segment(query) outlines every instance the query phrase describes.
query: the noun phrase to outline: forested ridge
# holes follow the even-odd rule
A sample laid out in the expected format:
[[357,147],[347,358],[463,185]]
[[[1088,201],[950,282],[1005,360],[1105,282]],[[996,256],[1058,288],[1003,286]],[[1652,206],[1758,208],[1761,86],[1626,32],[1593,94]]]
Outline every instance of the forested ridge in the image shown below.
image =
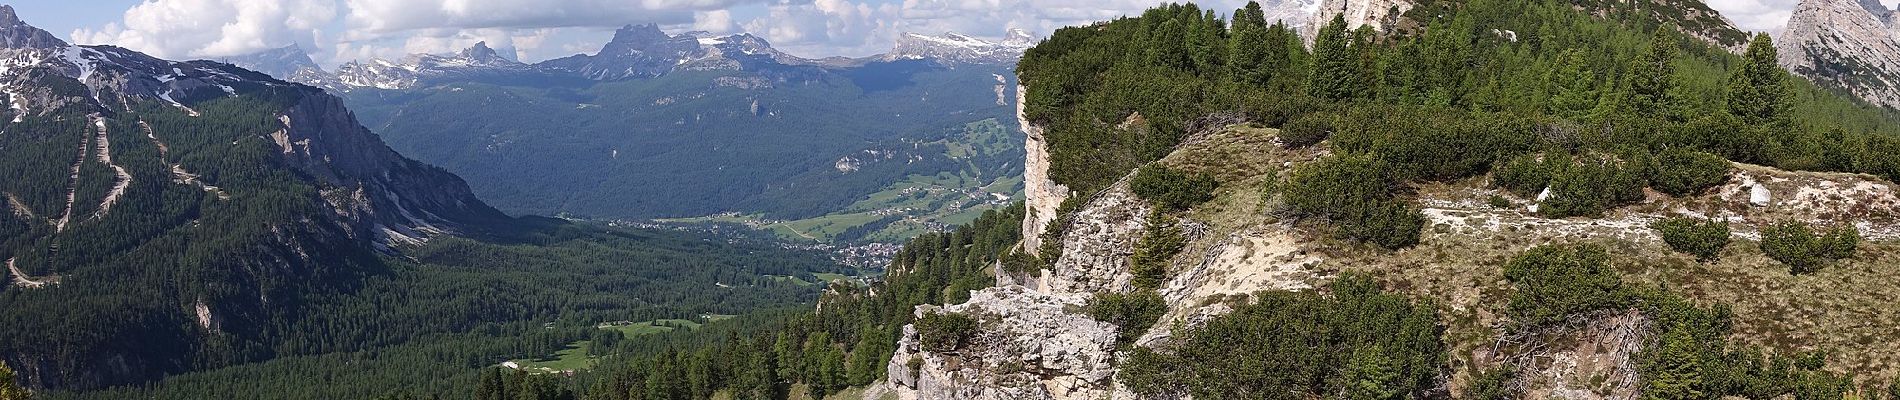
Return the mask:
[[[41,67],[15,83],[68,101],[0,111],[0,261],[10,267],[0,291],[0,361],[18,373],[17,381],[48,396],[91,398],[203,398],[268,388],[292,398],[363,398],[407,387],[448,387],[504,360],[542,356],[594,333],[599,322],[737,314],[816,299],[817,289],[784,279],[815,281],[814,273],[856,274],[819,252],[790,249],[769,238],[620,228],[542,218],[507,218],[468,194],[458,177],[390,152],[324,92],[224,66],[178,65],[223,73],[229,92],[174,98],[113,97]],[[346,384],[302,379],[335,373]],[[125,100],[108,108],[101,99]]]
[[[1162,6],[1135,17],[1062,30],[1027,53],[1018,71],[1028,86],[1028,119],[1046,128],[1054,178],[1081,193],[1094,193],[1133,173],[1131,191],[1158,206],[1131,256],[1135,291],[1099,294],[1083,312],[1119,327],[1125,348],[1116,380],[1140,395],[1192,395],[1198,398],[1521,398],[1509,366],[1479,370],[1448,353],[1443,305],[1386,288],[1374,277],[1346,274],[1315,290],[1264,292],[1232,299],[1233,311],[1180,331],[1161,347],[1130,346],[1166,309],[1154,289],[1185,240],[1170,219],[1206,201],[1221,182],[1152,165],[1212,121],[1242,120],[1279,129],[1287,147],[1326,146],[1326,157],[1294,167],[1274,189],[1285,216],[1376,252],[1417,246],[1426,221],[1411,199],[1413,185],[1490,177],[1489,184],[1521,197],[1548,197],[1536,213],[1548,218],[1592,218],[1638,201],[1647,189],[1673,196],[1700,195],[1727,178],[1731,160],[1792,170],[1853,172],[1900,179],[1900,132],[1890,113],[1812,86],[1779,70],[1768,35],[1745,38],[1695,22],[1698,9],[1588,1],[1443,0],[1418,3],[1392,32],[1349,28],[1344,18],[1327,21],[1308,49],[1292,28],[1264,20],[1256,3],[1225,17],[1191,4]],[[523,399],[659,399],[820,397],[883,380],[902,328],[913,323],[926,349],[956,351],[978,327],[971,316],[949,313],[913,318],[916,305],[958,303],[993,281],[994,270],[1026,272],[1060,256],[1060,248],[1018,253],[1024,209],[1020,204],[956,229],[912,238],[880,279],[832,282],[811,309],[770,307],[811,293],[772,277],[838,271],[812,254],[791,255],[764,244],[734,248],[689,234],[602,229],[556,222],[474,238],[442,238],[394,256],[364,252],[355,260],[369,265],[310,303],[335,313],[280,324],[285,335],[201,353],[223,357],[197,366],[221,366],[261,354],[281,355],[274,361],[184,375],[148,387],[58,396],[199,398],[258,381],[305,398],[341,397]],[[1827,370],[1828,354],[1753,347],[1731,341],[1734,315],[1725,305],[1696,302],[1666,288],[1627,283],[1610,252],[1598,243],[1537,245],[1498,262],[1508,289],[1499,334],[1520,337],[1577,322],[1634,312],[1649,322],[1637,360],[1644,399],[1900,397],[1900,384]],[[1799,275],[1852,256],[1861,238],[1853,228],[1786,223],[1762,232],[1761,251]],[[564,344],[591,338],[606,343],[594,367],[565,377],[489,366],[505,358],[543,355]],[[1727,226],[1713,221],[1667,220],[1653,225],[1670,247],[1704,260],[1729,247]],[[692,331],[607,340],[595,324],[608,320],[695,319],[706,313],[746,314]],[[182,307],[166,305],[154,325],[192,325]],[[297,377],[355,368],[364,370],[336,375],[341,387],[318,386]],[[63,193],[34,193],[36,203],[63,201]],[[1737,56],[1703,40],[1748,47]],[[66,325],[67,334],[85,338],[91,326]],[[628,269],[624,260],[670,268]],[[722,291],[724,285],[749,285],[755,291]],[[29,296],[8,288],[0,301]],[[47,229],[18,223],[2,229]]]
[[[1388,32],[1351,28],[1342,17],[1323,22],[1309,50],[1291,28],[1262,19],[1256,4],[1233,12],[1231,21],[1191,4],[1162,6],[1135,17],[1062,30],[1027,53],[1018,71],[1028,88],[1027,118],[1047,129],[1052,178],[1082,193],[1094,193],[1136,170],[1132,190],[1163,207],[1178,195],[1142,193],[1142,178],[1188,137],[1237,119],[1280,130],[1280,145],[1295,148],[1324,144],[1331,154],[1293,169],[1265,195],[1283,217],[1325,228],[1331,236],[1395,251],[1415,246],[1427,221],[1410,199],[1413,186],[1489,176],[1491,185],[1539,202],[1532,212],[1548,218],[1592,218],[1643,199],[1645,189],[1680,197],[1698,196],[1729,179],[1730,160],[1791,170],[1850,172],[1900,179],[1900,159],[1889,154],[1900,142],[1891,113],[1792,78],[1778,67],[1771,37],[1714,26],[1706,6],[1663,2],[1507,1],[1420,1]],[[1416,398],[1458,393],[1472,398],[1519,398],[1512,370],[1458,371],[1464,356],[1446,357],[1433,304],[1376,294],[1376,286],[1349,275],[1333,281],[1330,293],[1268,293],[1155,349],[1135,348],[1116,380],[1141,394],[1227,398]],[[1552,245],[1524,251],[1503,266],[1513,291],[1500,334],[1515,337],[1631,309],[1655,322],[1653,341],[1641,342],[1639,389],[1645,398],[1887,396],[1889,382],[1825,370],[1827,354],[1768,350],[1729,342],[1731,316],[1725,305],[1699,305],[1665,289],[1624,285],[1607,252],[1595,245]],[[1849,226],[1818,233],[1805,224],[1787,223],[1764,230],[1762,250],[1800,275],[1853,253],[1860,236]],[[1671,247],[1707,258],[1728,244],[1726,225],[1657,224]],[[1131,261],[1139,292],[1146,244],[1174,234],[1151,223]],[[1740,55],[1709,44],[1748,45]],[[1045,247],[1039,257],[1061,257],[1061,247]],[[1097,295],[1119,305],[1133,301],[1119,295]],[[1198,186],[1176,177],[1174,190]],[[1064,234],[1062,224],[1052,224],[1049,238]]]
[[[1276,187],[1288,216],[1329,226],[1340,237],[1394,250],[1414,246],[1424,224],[1406,189],[1412,184],[1493,176],[1493,185],[1528,197],[1549,191],[1543,216],[1589,218],[1628,204],[1645,189],[1681,196],[1703,193],[1726,178],[1730,160],[1796,170],[1860,172],[1894,179],[1900,161],[1888,153],[1900,142],[1888,113],[1790,78],[1775,66],[1771,39],[1713,27],[1707,8],[1602,2],[1426,1],[1406,14],[1401,29],[1382,33],[1327,21],[1309,50],[1292,28],[1262,18],[1256,4],[1234,12],[1231,20],[1192,5],[1167,5],[1135,17],[1061,30],[1028,53],[1018,70],[1029,87],[1028,118],[1047,129],[1054,178],[1081,193],[1094,193],[1134,171],[1137,195],[1163,206],[1156,216],[1193,207],[1215,183],[1149,165],[1220,115],[1281,129],[1283,146],[1327,145],[1333,155],[1295,169]],[[1177,332],[1176,343],[1157,348],[1133,347],[1117,379],[1139,393],[1252,398],[1407,398],[1422,397],[1519,398],[1511,369],[1460,371],[1446,353],[1440,305],[1387,292],[1374,281],[1350,274],[1315,292],[1263,292],[1202,327]],[[1638,361],[1648,398],[1881,396],[1888,384],[1823,370],[1825,354],[1776,352],[1728,342],[1730,316],[1724,306],[1696,304],[1664,289],[1628,285],[1610,265],[1620,262],[1593,245],[1553,245],[1525,250],[1501,265],[1512,291],[1501,334],[1518,335],[1620,312],[1638,312],[1655,323],[1654,344]],[[798,388],[823,393],[864,382],[858,349],[888,350],[863,340],[827,332],[829,346],[770,333],[791,325],[727,339],[722,347],[682,343],[581,393],[589,398],[779,398]],[[1136,293],[1099,295],[1086,312],[1105,321],[1142,329],[1158,315],[1137,271]],[[954,351],[975,327],[969,316],[934,314],[914,322],[926,349]],[[1136,246],[1131,269],[1180,251],[1167,224],[1155,223]],[[1657,224],[1680,250],[1705,254],[1722,247],[1704,225]],[[1836,240],[1793,233],[1787,241],[1798,254],[1828,254]],[[997,250],[994,265],[1022,273],[1038,266],[1032,256]],[[928,234],[908,244],[906,254],[943,245]],[[1749,44],[1744,54],[1730,54],[1704,40],[1727,46]],[[901,326],[901,318],[869,325],[867,332]],[[823,321],[832,309],[828,299],[814,318]],[[1047,260],[1061,255],[1056,247],[1037,255]],[[916,277],[893,274],[887,285]],[[954,273],[931,280],[954,283]]]
[[[462,82],[404,91],[356,90],[342,94],[349,104],[396,149],[417,159],[440,165],[468,179],[476,193],[505,211],[518,214],[563,215],[613,219],[696,217],[726,212],[757,213],[772,219],[803,219],[836,212],[911,175],[955,174],[967,167],[1002,176],[1021,155],[1013,141],[1005,154],[954,159],[932,151],[928,143],[960,134],[965,124],[989,119],[1008,120],[1011,109],[997,100],[995,77],[1009,74],[1004,67],[971,65],[950,68],[931,60],[902,60],[786,77],[750,72],[681,72],[653,78],[605,82]],[[848,156],[862,163],[843,172],[836,165]]]

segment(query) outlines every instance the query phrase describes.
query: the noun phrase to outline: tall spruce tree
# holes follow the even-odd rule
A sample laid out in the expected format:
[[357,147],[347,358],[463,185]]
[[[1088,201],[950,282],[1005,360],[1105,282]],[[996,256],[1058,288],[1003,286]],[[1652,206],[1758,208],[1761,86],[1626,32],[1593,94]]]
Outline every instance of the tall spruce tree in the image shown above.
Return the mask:
[[1746,123],[1758,125],[1767,124],[1785,117],[1789,108],[1788,91],[1783,72],[1777,63],[1777,52],[1769,35],[1760,33],[1750,42],[1742,63],[1731,75],[1727,86],[1726,109]]
[[1230,41],[1232,59],[1229,64],[1228,70],[1235,80],[1245,83],[1260,85],[1265,84],[1272,72],[1265,69],[1268,49],[1267,37],[1264,27],[1238,27],[1234,32]]
[[1336,15],[1334,19],[1322,27],[1315,38],[1313,54],[1314,62],[1308,84],[1309,94],[1317,98],[1335,100],[1352,98],[1355,94],[1356,85],[1363,75],[1359,70],[1360,61],[1357,52],[1350,48],[1346,22],[1342,15]]
[[1401,398],[1403,393],[1397,388],[1400,377],[1395,364],[1378,344],[1361,347],[1353,352],[1343,372],[1343,395],[1338,398],[1349,400],[1391,400]]
[[1351,98],[1366,98],[1375,94],[1378,81],[1378,60],[1380,55],[1378,47],[1373,44],[1377,37],[1377,32],[1369,25],[1363,25],[1351,31],[1348,49],[1355,62],[1349,93]]
[[1178,20],[1170,19],[1159,24],[1149,36],[1147,46],[1148,60],[1151,65],[1161,66],[1183,70],[1189,70],[1192,65],[1186,44],[1187,34],[1186,30]]
[[1707,397],[1701,389],[1700,358],[1696,340],[1688,334],[1688,328],[1677,326],[1669,329],[1662,337],[1659,352],[1650,369],[1648,387],[1644,390],[1643,399],[1650,400],[1701,399]]
[[1194,21],[1188,28],[1187,45],[1190,59],[1196,73],[1205,76],[1213,76],[1222,71],[1226,56],[1229,47],[1223,37],[1225,26],[1221,19],[1211,10],[1207,10]]
[[1546,105],[1546,111],[1552,115],[1574,120],[1586,118],[1599,103],[1596,72],[1590,69],[1588,56],[1581,49],[1569,49],[1559,56],[1559,68],[1552,70],[1546,81],[1549,86],[1549,101]]
[[1668,28],[1658,28],[1646,51],[1632,61],[1624,78],[1617,111],[1626,115],[1656,119],[1673,120],[1680,118],[1679,101],[1675,96],[1677,43]]

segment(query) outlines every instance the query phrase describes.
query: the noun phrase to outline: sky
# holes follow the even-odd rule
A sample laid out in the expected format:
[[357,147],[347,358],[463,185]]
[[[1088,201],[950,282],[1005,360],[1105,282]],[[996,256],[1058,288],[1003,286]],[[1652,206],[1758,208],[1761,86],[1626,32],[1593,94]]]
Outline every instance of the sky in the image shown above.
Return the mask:
[[[1162,2],[1153,0],[83,0],[12,0],[22,19],[75,43],[117,45],[171,59],[218,58],[297,44],[326,66],[375,57],[397,59],[409,53],[449,53],[483,40],[496,49],[513,49],[522,61],[530,62],[597,51],[620,25],[656,23],[668,32],[705,31],[719,34],[749,32],[763,37],[782,50],[805,57],[864,56],[887,51],[902,32],[940,33],[953,31],[980,37],[1000,38],[1008,28],[1021,28],[1043,36],[1061,27],[1135,14]],[[1775,32],[1784,24],[1798,0],[1706,0],[1744,30]],[[1243,0],[1212,0],[1197,3],[1219,10],[1232,10],[1244,4]]]

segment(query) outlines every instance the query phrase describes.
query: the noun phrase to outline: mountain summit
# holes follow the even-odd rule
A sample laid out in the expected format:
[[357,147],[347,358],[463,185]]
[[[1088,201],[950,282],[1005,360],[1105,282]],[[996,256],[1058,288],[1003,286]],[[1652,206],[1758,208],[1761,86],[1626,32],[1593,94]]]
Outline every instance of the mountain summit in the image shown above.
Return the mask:
[[596,53],[575,55],[529,64],[517,62],[505,48],[499,51],[482,42],[453,54],[413,54],[400,61],[373,59],[347,62],[331,74],[318,69],[303,50],[295,45],[227,59],[231,63],[288,80],[334,90],[362,88],[405,90],[450,81],[497,78],[577,78],[601,81],[656,77],[676,71],[754,71],[777,77],[809,77],[822,68],[852,68],[875,62],[928,59],[947,65],[968,64],[1013,65],[1025,49],[1034,45],[1038,37],[1026,31],[1011,28],[999,43],[956,33],[937,35],[907,33],[897,41],[891,53],[861,58],[832,57],[820,60],[801,58],[776,49],[764,38],[746,32],[721,36],[699,31],[668,35],[655,24],[625,25]]
[[931,35],[915,33],[905,33],[897,40],[893,50],[886,58],[892,60],[919,59],[934,59],[950,64],[1012,64],[1021,57],[1024,51],[1035,44],[1036,38],[1025,30],[1011,28],[1002,42],[994,42],[953,32],[946,33],[942,35]]
[[[9,319],[0,330],[0,355],[33,386],[84,388],[130,382],[192,366],[200,337],[255,348],[285,334],[272,326],[295,317],[300,296],[326,291],[379,268],[376,251],[422,242],[442,233],[482,231],[507,218],[475,197],[458,176],[399,155],[357,121],[340,99],[322,91],[216,61],[168,61],[114,46],[74,46],[17,19],[10,7],[0,6],[0,89],[9,103],[0,113],[0,211],[0,257],[16,279],[7,299],[86,310],[85,314],[47,313]],[[40,338],[31,332],[52,332],[71,324],[87,325],[98,335]],[[162,272],[164,285],[142,285],[138,279]],[[233,360],[253,359],[265,354],[255,351],[235,354]]]
[[1777,40],[1781,65],[1792,73],[1805,77],[1818,84],[1844,90],[1872,103],[1891,108],[1900,107],[1900,42],[1895,36],[1900,30],[1896,28],[1895,11],[1873,0],[1802,0]]

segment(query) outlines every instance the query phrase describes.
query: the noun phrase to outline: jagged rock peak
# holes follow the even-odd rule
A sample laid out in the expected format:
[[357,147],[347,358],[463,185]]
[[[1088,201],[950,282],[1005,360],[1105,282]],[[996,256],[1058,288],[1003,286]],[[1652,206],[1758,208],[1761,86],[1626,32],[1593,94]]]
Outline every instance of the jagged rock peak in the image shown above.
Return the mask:
[[1038,43],[1038,38],[1029,32],[1019,28],[1009,28],[1006,32],[1004,40],[1000,43],[1006,46],[1027,47],[1033,46]]
[[1383,30],[1388,22],[1415,6],[1414,2],[1409,0],[1323,0],[1318,6],[1312,18],[1313,23],[1307,25],[1306,34],[1309,38],[1315,36],[1319,28],[1332,20],[1337,16],[1343,16],[1350,30],[1363,26],[1370,26],[1377,30]]
[[647,24],[628,24],[617,30],[610,42],[634,42],[660,40],[670,37],[654,23]]
[[481,41],[459,52],[458,55],[463,58],[477,60],[506,59],[498,55],[495,50],[489,47],[485,41]]
[[1887,20],[1891,15],[1893,11],[1877,0],[1860,0],[1858,3],[1860,6],[1871,14],[1876,16],[1883,20]]
[[321,69],[311,56],[298,45],[294,43],[286,46],[244,55],[225,58],[225,62],[247,69],[268,74],[281,79],[291,80],[299,74],[305,74],[315,72],[321,72]]
[[1891,108],[1900,107],[1900,40],[1895,40],[1896,29],[1895,12],[1874,0],[1803,0],[1798,4],[1785,29],[1776,40],[1781,64],[1791,72],[1804,77],[1820,85],[1843,90],[1875,104]]
[[34,49],[63,48],[69,45],[46,31],[28,24],[21,20],[10,5],[0,5],[0,48],[19,49],[25,48]]
[[893,60],[920,59],[933,59],[950,64],[988,64],[1011,65],[1030,47],[1035,45],[1034,35],[1019,29],[1011,29],[1001,42],[995,42],[951,31],[941,35],[933,35],[917,33],[905,33],[898,38],[891,53],[885,58]]
[[10,5],[0,5],[0,27],[10,27],[22,24],[15,11]]

